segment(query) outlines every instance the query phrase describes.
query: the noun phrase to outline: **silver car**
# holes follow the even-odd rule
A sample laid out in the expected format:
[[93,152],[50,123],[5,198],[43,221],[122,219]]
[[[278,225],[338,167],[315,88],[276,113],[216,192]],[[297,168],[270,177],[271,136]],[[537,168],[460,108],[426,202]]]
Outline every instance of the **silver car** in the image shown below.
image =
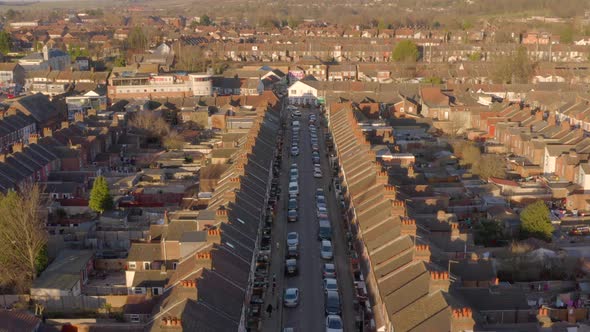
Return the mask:
[[287,235],[287,246],[298,246],[299,242],[299,237],[297,232],[289,232]]
[[333,251],[331,241],[327,240],[322,240],[321,246],[321,250],[320,255],[321,253],[321,258],[325,260],[331,260],[333,257]]
[[287,307],[295,307],[298,305],[299,301],[299,289],[297,288],[286,288],[284,294],[284,306]]
[[324,291],[326,292],[331,290],[338,291],[337,279],[333,278],[324,278],[323,281],[324,287]]

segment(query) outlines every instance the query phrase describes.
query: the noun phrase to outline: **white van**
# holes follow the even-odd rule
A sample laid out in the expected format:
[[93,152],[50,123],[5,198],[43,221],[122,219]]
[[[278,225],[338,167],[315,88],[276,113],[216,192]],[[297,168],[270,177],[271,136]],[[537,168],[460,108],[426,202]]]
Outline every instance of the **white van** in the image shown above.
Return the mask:
[[288,191],[290,196],[297,196],[299,193],[298,182],[290,182],[289,185]]

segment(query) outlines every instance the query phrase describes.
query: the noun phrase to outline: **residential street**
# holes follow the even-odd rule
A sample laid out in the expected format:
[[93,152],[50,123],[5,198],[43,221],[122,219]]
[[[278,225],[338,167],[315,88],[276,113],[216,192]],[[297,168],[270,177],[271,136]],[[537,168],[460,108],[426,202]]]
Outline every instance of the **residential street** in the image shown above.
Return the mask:
[[[323,331],[325,327],[323,277],[323,263],[335,263],[339,291],[341,295],[342,315],[345,331],[354,331],[353,284],[348,261],[346,235],[343,229],[341,214],[331,183],[331,173],[324,140],[325,130],[319,124],[325,122],[317,109],[301,109],[302,116],[294,119],[301,121],[299,156],[292,157],[290,153],[291,127],[292,118],[287,119],[288,127],[281,176],[281,199],[279,203],[282,208],[278,212],[273,234],[275,245],[271,270],[277,277],[277,288],[270,302],[276,310],[279,303],[279,312],[273,311],[272,318],[264,321],[263,331],[279,331],[283,328],[294,327],[296,331]],[[318,238],[318,220],[316,215],[315,188],[323,188],[326,195],[329,215],[332,226],[332,242],[334,249],[334,259],[330,261],[323,260],[320,256],[320,242]],[[289,170],[291,163],[298,163],[299,178],[298,221],[287,223],[287,213]],[[295,276],[284,275],[285,241],[287,232],[297,232],[299,236],[299,254],[298,265],[299,273]],[[322,172],[323,178],[314,178],[313,171],[312,152],[308,122],[310,112],[317,116]],[[285,308],[280,301],[284,288],[297,287],[300,291],[300,304],[295,308]],[[278,241],[279,250],[275,247]]]

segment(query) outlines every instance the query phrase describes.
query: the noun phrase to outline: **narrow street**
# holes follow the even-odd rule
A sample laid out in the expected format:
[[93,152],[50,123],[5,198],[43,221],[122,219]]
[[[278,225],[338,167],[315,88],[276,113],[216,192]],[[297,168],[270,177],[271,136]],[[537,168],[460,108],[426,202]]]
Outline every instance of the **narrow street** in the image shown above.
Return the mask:
[[[301,117],[292,118],[288,116],[283,155],[283,163],[281,167],[281,191],[278,211],[273,232],[275,245],[272,256],[271,272],[277,275],[277,286],[275,292],[268,301],[273,307],[272,317],[264,320],[263,331],[281,331],[285,328],[295,328],[295,331],[325,331],[325,318],[323,272],[323,263],[335,263],[337,280],[342,308],[342,318],[345,331],[354,331],[353,283],[348,256],[346,236],[343,226],[339,204],[331,185],[332,181],[329,161],[326,153],[324,120],[318,109],[309,109],[301,108]],[[316,188],[323,188],[326,197],[329,217],[332,227],[332,243],[335,257],[330,261],[320,258],[320,242],[318,238],[318,219],[316,213]],[[287,206],[289,198],[289,169],[292,163],[298,164],[299,180],[298,221],[287,223]],[[284,270],[286,247],[286,236],[287,232],[297,232],[299,237],[298,275],[286,276]],[[316,114],[317,134],[320,147],[320,161],[323,178],[314,178],[314,168],[312,158],[312,150],[308,120],[311,113]],[[294,308],[285,308],[282,303],[282,295],[285,288],[297,287],[300,292],[299,305]],[[301,122],[299,149],[299,156],[290,155],[292,131],[291,123],[293,119]]]

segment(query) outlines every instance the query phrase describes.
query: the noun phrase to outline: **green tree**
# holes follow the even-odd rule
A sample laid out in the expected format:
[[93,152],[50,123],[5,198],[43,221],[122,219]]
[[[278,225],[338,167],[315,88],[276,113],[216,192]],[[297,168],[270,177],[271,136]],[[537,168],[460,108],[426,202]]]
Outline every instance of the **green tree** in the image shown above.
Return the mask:
[[473,23],[469,21],[465,20],[463,21],[462,21],[460,25],[462,30],[468,30],[472,28],[473,27]]
[[554,228],[551,223],[549,215],[550,213],[548,208],[544,202],[539,200],[526,206],[520,214],[521,226],[521,235],[524,237],[533,237],[548,241],[550,241]]
[[480,52],[474,52],[469,55],[469,60],[472,61],[477,61],[481,60],[482,56]]
[[78,58],[79,57],[88,57],[89,55],[89,53],[87,49],[81,49],[79,46],[69,47],[68,53],[69,53],[71,58],[74,59]]
[[148,45],[148,41],[146,36],[142,28],[137,26],[129,33],[128,40],[128,44],[131,49],[136,50],[144,51],[147,47]]
[[208,15],[205,14],[200,17],[200,24],[205,26],[209,26],[212,25],[213,22],[212,21]]
[[6,15],[6,18],[10,20],[17,19],[15,18],[20,17],[21,13],[12,9],[8,9],[5,15]]
[[4,30],[3,30],[1,31],[0,32],[0,51],[4,54],[10,52],[11,48],[11,38],[10,33]]
[[419,54],[417,45],[413,41],[405,40],[398,43],[395,47],[392,56],[393,60],[399,62],[413,62],[418,60]]
[[103,176],[99,176],[95,179],[90,195],[89,206],[93,211],[101,213],[112,208],[113,206],[113,199],[110,193],[107,181]]
[[443,82],[441,78],[440,77],[436,77],[432,76],[434,77],[429,77],[425,79],[422,81],[423,83],[432,84],[442,84]]
[[290,16],[289,16],[287,20],[287,25],[291,28],[295,28],[301,24],[302,20],[300,17]]
[[46,245],[47,241],[46,220],[43,213],[47,202],[43,197],[42,191],[37,184],[25,184],[16,191],[12,190],[5,194],[0,194],[0,286],[12,288],[16,291],[26,291],[41,269],[45,267],[47,263]]
[[573,43],[574,39],[574,29],[572,25],[567,25],[560,33],[560,42],[563,43],[569,44]]
[[114,66],[119,67],[125,67],[126,65],[126,60],[124,56],[120,56],[116,58],[115,58],[114,62]]
[[501,244],[501,242],[505,241],[505,236],[502,227],[500,223],[493,220],[487,220],[487,219],[479,222],[474,228],[474,241],[478,244],[482,244],[487,247],[492,246],[497,246]]

